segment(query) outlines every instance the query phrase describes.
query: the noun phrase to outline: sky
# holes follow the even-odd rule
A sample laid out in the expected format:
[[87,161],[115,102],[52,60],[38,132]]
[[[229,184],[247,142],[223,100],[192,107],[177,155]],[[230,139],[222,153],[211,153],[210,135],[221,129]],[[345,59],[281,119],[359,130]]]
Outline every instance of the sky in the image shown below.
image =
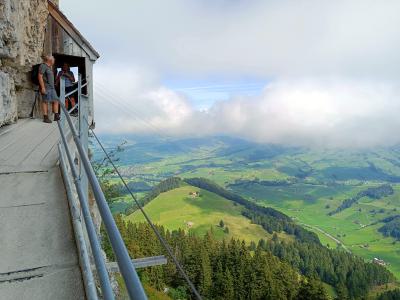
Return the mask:
[[95,65],[95,114],[97,130],[101,132],[124,134],[132,133],[179,137],[217,135],[231,135],[262,143],[272,143],[301,146],[336,147],[370,147],[400,144],[400,17],[400,1],[350,0],[325,1],[315,0],[294,1],[244,0],[143,0],[95,1],[61,0],[61,9],[100,53],[101,57]]

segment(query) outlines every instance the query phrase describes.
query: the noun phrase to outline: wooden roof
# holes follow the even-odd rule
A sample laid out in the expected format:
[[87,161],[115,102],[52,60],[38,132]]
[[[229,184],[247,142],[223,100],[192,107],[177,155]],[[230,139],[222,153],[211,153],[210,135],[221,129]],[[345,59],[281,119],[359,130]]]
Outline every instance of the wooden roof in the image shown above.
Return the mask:
[[60,11],[58,7],[49,0],[48,1],[48,5],[49,13],[54,19],[71,37],[71,38],[87,52],[90,52],[90,56],[96,59],[100,57],[99,53],[92,46],[83,36],[67,17]]

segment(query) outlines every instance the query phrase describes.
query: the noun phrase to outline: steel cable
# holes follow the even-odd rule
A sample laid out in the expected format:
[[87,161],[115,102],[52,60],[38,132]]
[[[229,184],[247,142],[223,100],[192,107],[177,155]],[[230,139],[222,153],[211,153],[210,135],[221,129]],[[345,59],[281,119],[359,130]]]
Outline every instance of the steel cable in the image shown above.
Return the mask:
[[170,256],[182,277],[183,277],[189,286],[192,292],[198,300],[201,300],[202,298],[194,285],[173,253],[171,248],[165,239],[164,239],[140,204],[136,197],[133,193],[120,173],[118,169],[104,147],[92,128],[89,127],[91,132],[104,153],[115,171],[137,206],[156,235],[158,239],[167,252],[169,256]]

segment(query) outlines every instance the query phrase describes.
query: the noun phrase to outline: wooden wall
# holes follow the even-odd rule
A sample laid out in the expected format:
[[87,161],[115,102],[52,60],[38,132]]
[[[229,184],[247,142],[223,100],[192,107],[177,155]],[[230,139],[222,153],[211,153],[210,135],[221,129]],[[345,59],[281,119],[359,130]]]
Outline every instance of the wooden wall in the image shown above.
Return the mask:
[[[51,15],[49,15],[46,28],[46,34],[44,48],[45,54],[51,54],[57,56],[55,57],[62,55],[80,57],[84,62],[84,70],[79,71],[88,82],[88,86],[85,92],[89,95],[89,113],[92,118],[94,109],[93,104],[93,85],[92,78],[94,61],[93,56],[84,44],[79,44],[75,41],[79,38],[74,38],[69,34],[64,29]],[[56,62],[56,66],[60,64]]]

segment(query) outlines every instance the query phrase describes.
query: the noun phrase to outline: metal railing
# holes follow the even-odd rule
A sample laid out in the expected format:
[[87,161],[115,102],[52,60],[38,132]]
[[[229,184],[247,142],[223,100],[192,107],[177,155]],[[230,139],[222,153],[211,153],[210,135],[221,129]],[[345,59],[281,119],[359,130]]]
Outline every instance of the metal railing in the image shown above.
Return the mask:
[[[71,214],[73,221],[74,230],[78,244],[79,255],[84,281],[86,293],[88,299],[98,299],[95,283],[91,269],[89,256],[84,237],[84,233],[82,228],[86,228],[88,238],[102,293],[102,298],[107,299],[115,299],[111,285],[109,276],[100,243],[92,217],[90,212],[86,181],[90,184],[106,232],[108,236],[121,274],[124,280],[128,294],[131,299],[135,299],[142,300],[147,298],[137,273],[107,203],[99,182],[96,176],[87,154],[87,149],[82,145],[87,145],[87,133],[88,125],[82,122],[83,118],[87,119],[87,111],[84,111],[82,101],[86,101],[81,93],[82,89],[88,83],[82,84],[81,76],[79,74],[77,88],[69,93],[65,94],[65,79],[61,77],[60,86],[60,104],[62,112],[62,118],[57,123],[60,132],[61,142],[59,145],[60,159],[60,165],[63,175],[70,204]],[[79,134],[69,113],[65,106],[65,98],[75,93],[78,94],[77,104],[79,108]],[[77,151],[79,155],[80,171],[71,153],[71,147],[68,143],[66,129],[69,129],[69,134],[71,134]],[[80,207],[78,207],[77,202],[74,198],[74,194],[70,178],[71,175],[79,201]],[[82,212],[84,227],[80,218],[80,212]],[[69,172],[67,165],[66,160],[69,164]]]

